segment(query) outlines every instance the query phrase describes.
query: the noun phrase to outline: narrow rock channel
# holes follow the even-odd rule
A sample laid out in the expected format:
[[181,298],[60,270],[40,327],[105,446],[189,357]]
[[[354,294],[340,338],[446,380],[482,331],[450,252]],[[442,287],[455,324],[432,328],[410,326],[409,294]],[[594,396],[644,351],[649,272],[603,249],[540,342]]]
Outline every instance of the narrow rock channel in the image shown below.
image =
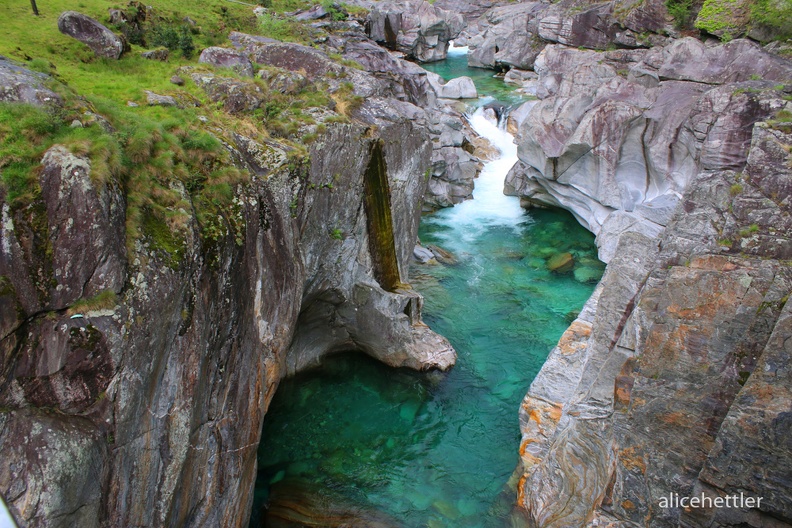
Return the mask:
[[[259,459],[256,499],[250,526],[314,520],[355,523],[366,526],[499,527],[509,525],[517,494],[511,476],[517,461],[520,436],[516,413],[521,400],[548,353],[593,290],[605,266],[597,260],[594,238],[566,212],[546,210],[523,211],[518,198],[503,195],[504,177],[518,158],[512,136],[479,106],[494,100],[489,94],[470,106],[469,124],[500,152],[482,168],[472,199],[424,217],[420,231],[421,243],[450,251],[453,260],[412,265],[410,280],[425,297],[424,318],[432,329],[448,337],[459,354],[457,365],[446,374],[392,370],[359,354],[340,355],[325,361],[322,367],[282,381],[265,419]],[[453,56],[437,67],[448,77],[465,73],[465,67],[452,64],[466,57]],[[506,90],[488,75],[477,78],[496,88],[496,96],[509,99]],[[549,269],[559,256],[573,259],[561,273]]]

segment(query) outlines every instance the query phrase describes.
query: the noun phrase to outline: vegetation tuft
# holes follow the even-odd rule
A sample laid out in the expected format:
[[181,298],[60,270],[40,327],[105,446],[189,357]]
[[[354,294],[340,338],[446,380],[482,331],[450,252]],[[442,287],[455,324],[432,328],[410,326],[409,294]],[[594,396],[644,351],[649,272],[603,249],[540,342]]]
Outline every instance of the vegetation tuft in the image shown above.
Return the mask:
[[[265,95],[265,103],[251,115],[229,115],[192,82],[177,87],[168,80],[184,66],[196,68],[195,53],[208,46],[226,43],[229,31],[236,30],[312,45],[317,31],[285,14],[312,5],[302,0],[266,0],[268,12],[257,18],[249,6],[217,0],[160,0],[151,8],[132,0],[110,24],[106,0],[49,0],[35,17],[25,2],[0,2],[0,19],[4,20],[0,52],[54,78],[50,87],[64,99],[63,107],[46,109],[18,104],[0,103],[0,183],[5,191],[5,200],[14,210],[35,203],[39,194],[38,175],[41,159],[47,149],[58,143],[91,161],[91,176],[98,187],[111,183],[123,190],[126,200],[126,244],[131,253],[140,240],[172,266],[178,266],[184,254],[187,231],[197,227],[207,248],[228,236],[239,245],[244,239],[244,223],[236,190],[250,179],[246,173],[234,168],[224,144],[223,131],[240,131],[251,136],[285,138],[297,158],[308,152],[298,141],[310,142],[325,130],[325,124],[317,123],[313,109],[333,106],[338,114],[323,122],[344,121],[364,101],[354,94],[352,83],[343,83],[338,91],[330,95],[326,85],[307,85],[296,93],[284,94],[255,79]],[[72,9],[85,13],[126,36],[133,48],[119,60],[98,59],[86,46],[56,30],[59,13]],[[146,105],[145,90],[191,102],[183,108]],[[325,2],[332,18],[339,20],[365,13],[351,6]],[[167,62],[143,59],[141,51],[162,46],[172,51]],[[332,59],[350,68],[361,66],[335,55]],[[210,134],[201,120],[214,123]],[[297,167],[300,159],[290,160]],[[76,119],[81,126],[71,126]]]

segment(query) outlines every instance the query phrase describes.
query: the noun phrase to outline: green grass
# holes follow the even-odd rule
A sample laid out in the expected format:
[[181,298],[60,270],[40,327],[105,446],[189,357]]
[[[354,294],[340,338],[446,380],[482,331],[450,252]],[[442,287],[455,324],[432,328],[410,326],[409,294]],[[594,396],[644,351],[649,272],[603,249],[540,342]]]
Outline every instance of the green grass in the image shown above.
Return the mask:
[[[714,34],[719,31],[729,30],[733,31],[737,29],[734,17],[736,13],[744,6],[746,0],[706,0],[697,16],[695,23],[696,28],[706,32]],[[731,35],[727,32],[725,35]]]
[[775,39],[779,40],[783,40],[792,38],[792,2],[789,0],[755,0],[751,8],[751,17],[750,22],[752,26],[770,29],[775,35]]
[[110,309],[116,306],[117,302],[117,294],[112,290],[103,290],[93,297],[86,299],[80,299],[72,305],[68,311],[70,315],[98,310]]
[[[74,10],[91,16],[107,26],[109,8],[127,9],[127,3],[104,0],[52,0],[39,5],[40,16],[33,16],[28,0],[12,0],[0,3],[3,30],[0,34],[0,52],[32,69],[54,76],[51,86],[64,100],[63,108],[46,110],[23,105],[0,104],[0,168],[7,201],[15,208],[36,202],[39,192],[37,177],[42,154],[55,143],[91,160],[91,175],[97,185],[113,180],[122,186],[127,202],[127,248],[132,253],[136,240],[143,240],[171,266],[177,266],[183,256],[185,235],[194,213],[207,248],[229,235],[239,245],[243,239],[244,221],[234,199],[236,187],[248,181],[248,175],[232,167],[228,152],[217,138],[205,132],[200,117],[209,119],[214,135],[237,131],[255,136],[276,136],[289,143],[298,158],[308,151],[299,141],[303,136],[312,140],[325,129],[304,110],[335,103],[341,122],[362,102],[346,83],[338,93],[329,95],[324,86],[309,85],[297,94],[285,95],[270,89],[261,80],[244,80],[258,84],[266,95],[266,104],[253,115],[233,116],[223,111],[222,101],[215,103],[184,74],[185,86],[176,86],[168,80],[184,66],[197,67],[196,54],[206,46],[226,44],[229,31],[238,30],[311,45],[317,31],[281,13],[309,7],[311,2],[292,0],[273,0],[271,13],[257,20],[250,7],[221,0],[161,0],[151,5],[156,15],[132,33],[136,44],[119,60],[98,59],[85,45],[58,32],[57,19],[62,11]],[[147,106],[145,90],[199,105],[182,108]],[[167,62],[143,59],[139,53],[162,45],[172,50]],[[88,111],[105,117],[114,130],[110,133],[85,116]],[[334,60],[352,68],[360,66],[335,56]],[[230,71],[217,71],[217,75],[240,78]],[[75,128],[68,126],[77,118],[86,126]],[[195,21],[195,27],[185,24],[185,16]],[[313,132],[305,133],[305,126],[314,126]],[[139,107],[129,108],[127,102],[137,103]],[[110,28],[120,34],[122,28]]]

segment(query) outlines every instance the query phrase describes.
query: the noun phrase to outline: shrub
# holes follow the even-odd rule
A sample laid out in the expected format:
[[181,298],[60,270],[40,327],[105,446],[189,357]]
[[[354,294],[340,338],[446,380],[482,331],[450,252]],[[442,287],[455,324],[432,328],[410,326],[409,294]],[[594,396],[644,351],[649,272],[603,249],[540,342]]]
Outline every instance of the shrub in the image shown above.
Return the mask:
[[677,28],[681,29],[688,26],[691,16],[692,0],[666,0],[666,6],[667,10],[674,20]]
[[771,33],[775,34],[775,39],[782,40],[792,38],[792,3],[788,0],[756,0],[751,9],[751,25],[755,27],[761,27],[769,29]]

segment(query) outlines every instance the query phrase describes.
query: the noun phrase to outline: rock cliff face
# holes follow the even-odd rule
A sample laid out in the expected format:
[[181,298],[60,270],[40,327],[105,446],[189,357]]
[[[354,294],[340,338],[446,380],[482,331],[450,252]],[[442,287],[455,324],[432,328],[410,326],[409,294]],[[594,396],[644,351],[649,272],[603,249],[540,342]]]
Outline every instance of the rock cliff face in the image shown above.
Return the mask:
[[599,256],[606,263],[613,258],[620,233],[634,230],[654,239],[666,226],[690,180],[701,170],[741,169],[744,164],[753,123],[770,118],[786,106],[784,85],[792,76],[792,65],[743,39],[710,49],[691,37],[651,50],[621,50],[599,53],[550,44],[536,59],[538,103],[533,102],[518,131],[519,162],[507,178],[507,193],[521,196],[527,204],[561,206],[572,211],[581,223],[598,236]]
[[[520,502],[538,526],[580,526],[597,520],[615,522],[617,526],[786,526],[791,522],[789,474],[790,460],[787,438],[778,432],[788,427],[790,409],[787,378],[792,359],[789,349],[789,295],[792,290],[792,275],[786,262],[791,253],[789,146],[792,135],[757,125],[747,164],[741,174],[731,170],[701,172],[692,180],[663,235],[653,238],[637,233],[625,233],[593,297],[553,351],[522,404],[520,414],[522,427]],[[672,494],[722,496],[743,494],[764,499],[760,508],[663,508],[659,500]]]
[[[250,172],[250,182],[235,188],[233,215],[219,220],[221,233],[212,244],[199,236],[199,218],[190,214],[176,258],[161,251],[146,234],[129,251],[125,244],[126,197],[121,182],[96,180],[89,160],[55,145],[44,157],[38,179],[42,192],[29,207],[19,208],[2,195],[2,243],[0,247],[0,319],[2,326],[0,365],[0,446],[5,462],[0,470],[1,491],[19,520],[31,526],[245,526],[249,515],[263,416],[281,377],[316,363],[324,354],[351,349],[365,351],[393,366],[447,369],[456,357],[449,343],[421,323],[421,297],[408,285],[407,262],[414,246],[432,153],[428,133],[420,123],[421,110],[382,91],[362,104],[356,124],[331,124],[311,147],[309,161],[299,167],[290,164],[285,146],[236,133],[226,146],[237,166]],[[222,103],[255,102],[256,94],[240,81],[206,74]],[[260,64],[312,52],[295,48],[284,49],[258,48]],[[45,92],[33,85],[31,90],[16,88],[10,96],[39,101]],[[358,70],[361,89],[381,86],[376,78]],[[316,75],[330,62],[318,55]],[[29,75],[18,69],[3,71],[3,76]]]
[[465,26],[464,17],[456,12],[444,10],[425,1],[421,0],[395,3],[387,2],[378,3],[373,6],[367,20],[367,32],[371,39],[421,62],[429,62],[441,60],[446,57],[449,41],[457,37]]
[[[787,375],[791,365],[788,300],[792,287],[788,260],[792,254],[790,134],[785,125],[773,126],[775,117],[789,111],[788,83],[792,80],[792,65],[745,40],[709,48],[692,38],[647,50],[587,51],[549,44],[534,61],[538,102],[531,102],[519,118],[519,161],[507,179],[506,191],[522,197],[526,206],[560,206],[569,210],[596,235],[601,259],[609,263],[598,289],[550,355],[520,408],[521,437],[518,502],[535,526],[790,526],[790,447],[780,431],[788,426],[790,410]],[[765,498],[756,508],[665,508],[659,500],[672,494],[718,497],[737,494]]]

